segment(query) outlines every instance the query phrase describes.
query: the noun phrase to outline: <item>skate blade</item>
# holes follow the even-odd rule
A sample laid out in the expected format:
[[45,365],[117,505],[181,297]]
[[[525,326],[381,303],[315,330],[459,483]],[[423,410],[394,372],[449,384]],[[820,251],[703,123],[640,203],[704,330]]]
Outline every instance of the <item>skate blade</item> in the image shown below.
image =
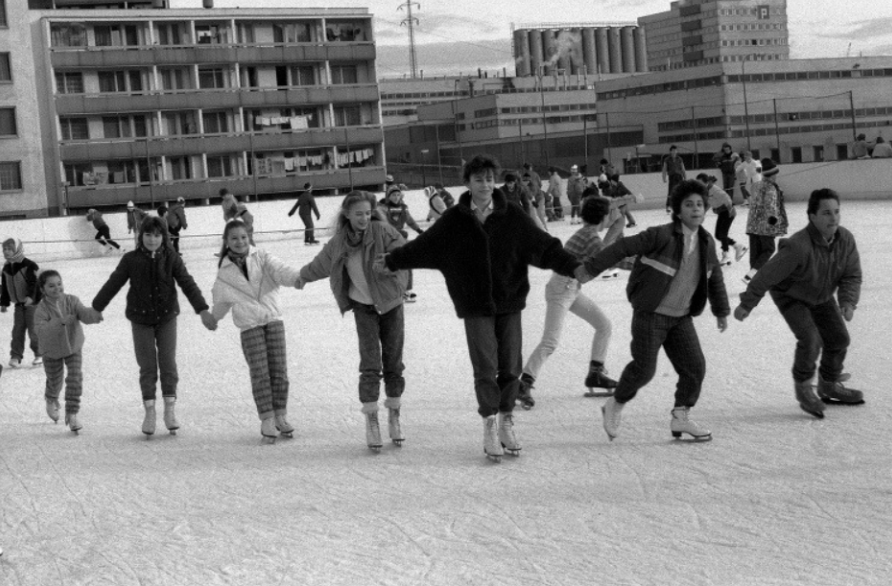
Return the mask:
[[502,459],[502,456],[500,455],[486,454],[487,459],[492,462],[496,463],[500,463]]
[[[686,432],[672,432],[673,438],[681,442],[690,443],[694,443],[707,442],[712,440],[712,435],[710,434],[699,436],[695,436]],[[686,437],[684,434],[686,434],[691,437]]]
[[293,432],[280,432],[280,436],[287,439],[293,439]]
[[177,428],[173,429],[168,429],[169,435],[176,436],[177,434]]
[[609,389],[601,390],[595,390],[593,387],[584,393],[584,397],[614,397],[614,391]]
[[800,408],[805,412],[814,417],[818,419],[823,419],[824,415],[823,411],[817,411],[806,408],[804,405],[800,404]]
[[402,446],[404,439],[392,439],[392,443],[393,442],[395,446],[399,447],[403,447]]
[[821,397],[821,401],[826,405],[841,406],[854,406],[861,405],[865,404],[865,400],[862,399],[858,401],[844,401],[827,397]]
[[527,403],[523,402],[522,401],[521,406],[524,410],[531,410],[534,406],[536,404],[532,403]]
[[509,455],[513,457],[519,457],[520,455],[521,448],[511,449],[509,448],[503,444],[503,447],[505,451],[505,454]]
[[383,445],[369,445],[368,447],[370,451],[377,453],[381,452],[382,446]]

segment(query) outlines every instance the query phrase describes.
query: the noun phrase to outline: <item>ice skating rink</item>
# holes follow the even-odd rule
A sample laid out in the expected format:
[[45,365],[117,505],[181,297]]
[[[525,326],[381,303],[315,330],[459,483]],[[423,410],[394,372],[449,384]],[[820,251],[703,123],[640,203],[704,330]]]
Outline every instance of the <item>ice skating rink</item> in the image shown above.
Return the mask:
[[[888,329],[892,316],[892,211],[888,202],[842,202],[843,223],[857,235],[865,278],[861,301],[850,328],[853,341],[846,365],[851,386],[865,390],[866,406],[829,407],[822,422],[802,412],[794,399],[790,370],[795,342],[769,298],[742,324],[731,319],[728,331],[720,335],[710,313],[696,320],[708,367],[702,398],[692,415],[714,432],[713,442],[693,445],[671,440],[668,420],[676,377],[663,355],[655,378],[624,411],[619,438],[609,443],[601,427],[600,400],[582,397],[592,330],[575,317],[568,317],[562,343],[537,380],[535,409],[515,412],[523,455],[494,464],[485,459],[464,335],[439,273],[416,271],[417,303],[406,306],[404,445],[372,453],[366,448],[357,392],[358,351],[352,314],[340,317],[326,281],[311,284],[303,291],[283,290],[291,386],[290,419],[297,429],[294,439],[263,447],[237,331],[228,317],[216,332],[207,332],[180,294],[179,343],[179,436],[168,436],[162,427],[149,442],[141,435],[142,407],[123,290],[107,309],[104,323],[85,327],[83,429],[78,437],[44,415],[42,368],[4,369],[0,385],[0,582],[3,586],[134,585],[662,585],[888,585],[892,580],[892,400],[888,393],[892,370]],[[584,288],[613,318],[614,334],[606,364],[617,378],[628,359],[631,309],[625,298],[626,272],[616,282],[592,282]],[[117,256],[41,263],[62,273],[66,291],[89,303],[117,262]],[[550,274],[534,269],[524,324],[524,356],[537,344],[545,313],[543,289]],[[213,248],[186,251],[187,265],[208,298],[216,269]],[[321,249],[304,246],[298,233],[293,240],[272,242],[266,248],[297,266]],[[746,260],[724,271],[733,309],[743,287]],[[12,313],[0,314],[0,354],[7,363]],[[663,211],[635,212],[640,228],[667,220]],[[805,205],[788,205],[792,229],[806,225]],[[746,209],[740,209],[731,236],[744,241]],[[549,224],[564,242],[577,226]]]

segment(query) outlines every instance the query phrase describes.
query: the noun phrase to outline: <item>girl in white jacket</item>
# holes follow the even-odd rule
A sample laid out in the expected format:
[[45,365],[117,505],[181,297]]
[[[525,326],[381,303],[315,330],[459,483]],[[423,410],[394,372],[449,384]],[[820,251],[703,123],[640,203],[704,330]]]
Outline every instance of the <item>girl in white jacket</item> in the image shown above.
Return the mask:
[[264,443],[274,443],[278,432],[287,437],[292,437],[294,429],[286,420],[289,382],[287,375],[285,336],[278,296],[279,286],[297,286],[299,272],[272,255],[251,245],[249,233],[243,221],[236,219],[228,222],[224,231],[217,277],[212,291],[213,301],[213,318],[220,321],[231,308],[234,323],[241,331],[242,348],[249,367],[253,395],[261,422],[261,432]]

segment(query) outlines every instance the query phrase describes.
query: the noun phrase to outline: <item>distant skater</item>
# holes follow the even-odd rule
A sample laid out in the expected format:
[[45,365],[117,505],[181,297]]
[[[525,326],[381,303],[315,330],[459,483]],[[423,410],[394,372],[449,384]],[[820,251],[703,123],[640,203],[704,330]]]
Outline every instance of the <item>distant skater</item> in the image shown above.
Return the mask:
[[10,238],[3,241],[2,249],[5,262],[2,268],[2,278],[0,282],[0,312],[7,313],[9,306],[13,307],[13,326],[10,347],[10,356],[9,367],[14,368],[20,367],[24,358],[25,340],[27,334],[34,357],[32,365],[39,366],[43,361],[34,324],[34,317],[40,294],[37,275],[39,267],[35,262],[25,257],[23,243],[17,238]]
[[81,324],[96,324],[103,320],[99,312],[82,304],[78,297],[65,293],[61,276],[56,270],[44,270],[38,277],[43,296],[35,312],[35,327],[44,361],[43,365],[46,376],[45,397],[47,415],[56,423],[59,418],[59,397],[64,381],[65,391],[65,410],[64,423],[76,434],[82,427],[78,417],[82,392],[82,350],[84,343],[84,336]]
[[[859,253],[852,233],[840,225],[840,197],[835,191],[826,188],[812,191],[807,205],[808,225],[788,238],[780,241],[778,252],[760,268],[748,285],[734,314],[736,319],[744,321],[767,292],[772,298],[796,339],[796,345],[792,370],[796,398],[802,410],[817,418],[824,418],[824,403],[863,404],[863,392],[842,385],[843,364],[851,341],[845,322],[852,320],[860,297],[862,276]],[[817,397],[811,382],[817,369]],[[815,366],[820,355],[820,367]]]
[[766,264],[776,250],[775,238],[787,234],[788,224],[783,192],[775,180],[780,168],[770,159],[766,158],[761,161],[761,179],[753,185],[749,198],[749,206],[746,230],[749,240],[750,271],[742,278],[747,285],[759,269]]
[[407,280],[406,272],[395,273],[375,270],[374,266],[377,256],[393,250],[406,243],[402,235],[377,214],[375,196],[365,191],[352,191],[342,202],[334,235],[312,261],[301,269],[299,286],[328,277],[332,291],[342,314],[352,310],[356,326],[360,358],[359,397],[366,422],[366,441],[370,449],[377,450],[382,447],[378,410],[380,383],[383,377],[386,397],[384,405],[388,412],[389,438],[399,447],[404,441],[400,420],[401,400],[405,386],[403,374],[404,320],[403,303]]
[[305,228],[304,233],[304,241],[305,245],[314,245],[320,242],[314,238],[314,228],[313,213],[318,221],[321,217],[312,192],[314,187],[309,183],[305,183],[303,191],[294,205],[288,213],[289,218],[297,211]]
[[148,213],[134,205],[133,201],[128,201],[126,211],[127,219],[128,233],[133,235],[135,248],[138,248],[140,243],[140,228],[144,219],[148,216]]
[[108,253],[114,250],[120,250],[120,245],[111,238],[109,227],[98,210],[91,208],[87,212],[86,220],[92,223],[97,232],[94,238],[104,247],[104,252]]

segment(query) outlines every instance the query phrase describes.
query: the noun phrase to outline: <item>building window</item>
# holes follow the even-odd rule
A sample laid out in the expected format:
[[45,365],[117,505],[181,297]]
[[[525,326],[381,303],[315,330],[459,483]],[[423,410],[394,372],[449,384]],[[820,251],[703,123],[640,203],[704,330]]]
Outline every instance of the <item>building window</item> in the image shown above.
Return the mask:
[[326,40],[330,42],[346,42],[367,41],[364,28],[362,27],[361,23],[357,22],[336,23],[329,21],[326,24]]
[[133,25],[96,25],[94,28],[95,45],[108,47],[139,46],[139,36],[137,27]]
[[51,45],[54,47],[87,47],[87,39],[86,28],[80,24],[54,24],[51,28]]
[[86,140],[90,138],[89,133],[87,119],[85,118],[60,118],[61,135],[63,140]]
[[813,149],[814,162],[824,162],[824,146],[814,146]]
[[359,106],[345,106],[343,107],[336,107],[334,110],[335,126],[357,126],[362,124],[361,117],[361,110]]
[[177,23],[158,23],[156,37],[159,44],[163,46],[178,45],[184,45],[188,44],[188,37],[184,25]]
[[230,157],[226,155],[211,157],[213,156],[207,156],[207,174],[209,178],[218,177],[227,177],[232,175],[232,167]]
[[224,110],[217,112],[204,112],[202,117],[204,128],[204,133],[208,134],[225,133],[229,132],[227,114]]
[[8,26],[6,13],[5,0],[0,0],[0,26],[4,27]]
[[848,159],[848,144],[836,144],[836,154],[837,160],[844,160]]
[[21,162],[0,162],[0,191],[22,190],[21,169]]
[[185,69],[158,69],[161,77],[162,88],[167,91],[174,90],[178,90],[191,89],[191,82],[190,70]]
[[802,163],[802,147],[791,147],[791,163]]
[[358,83],[357,68],[355,65],[342,65],[340,66],[331,66],[332,84],[354,84]]
[[291,86],[311,86],[316,84],[315,77],[315,68],[312,66],[295,66],[291,68]]
[[81,72],[57,72],[55,75],[55,79],[58,93],[63,94],[78,94],[84,92],[83,75]]
[[142,78],[139,71],[98,71],[99,92],[106,93],[138,92],[143,90]]
[[12,80],[10,60],[10,53],[0,53],[0,82],[11,82]]
[[79,164],[65,164],[64,167],[65,180],[69,182],[71,186],[78,186],[95,185],[96,183],[91,165],[84,163]]
[[206,25],[195,25],[197,44],[229,44],[229,27],[225,25],[208,24]]
[[199,69],[199,88],[204,89],[218,89],[225,88],[225,81],[224,70],[221,68],[215,68],[211,69]]
[[312,42],[311,26],[307,23],[287,23],[285,24],[277,24],[273,25],[274,43],[305,43]]
[[191,159],[187,155],[182,157],[168,157],[168,163],[172,179],[178,181],[192,179],[192,172]]
[[0,108],[0,136],[17,136],[16,113],[14,108]]

